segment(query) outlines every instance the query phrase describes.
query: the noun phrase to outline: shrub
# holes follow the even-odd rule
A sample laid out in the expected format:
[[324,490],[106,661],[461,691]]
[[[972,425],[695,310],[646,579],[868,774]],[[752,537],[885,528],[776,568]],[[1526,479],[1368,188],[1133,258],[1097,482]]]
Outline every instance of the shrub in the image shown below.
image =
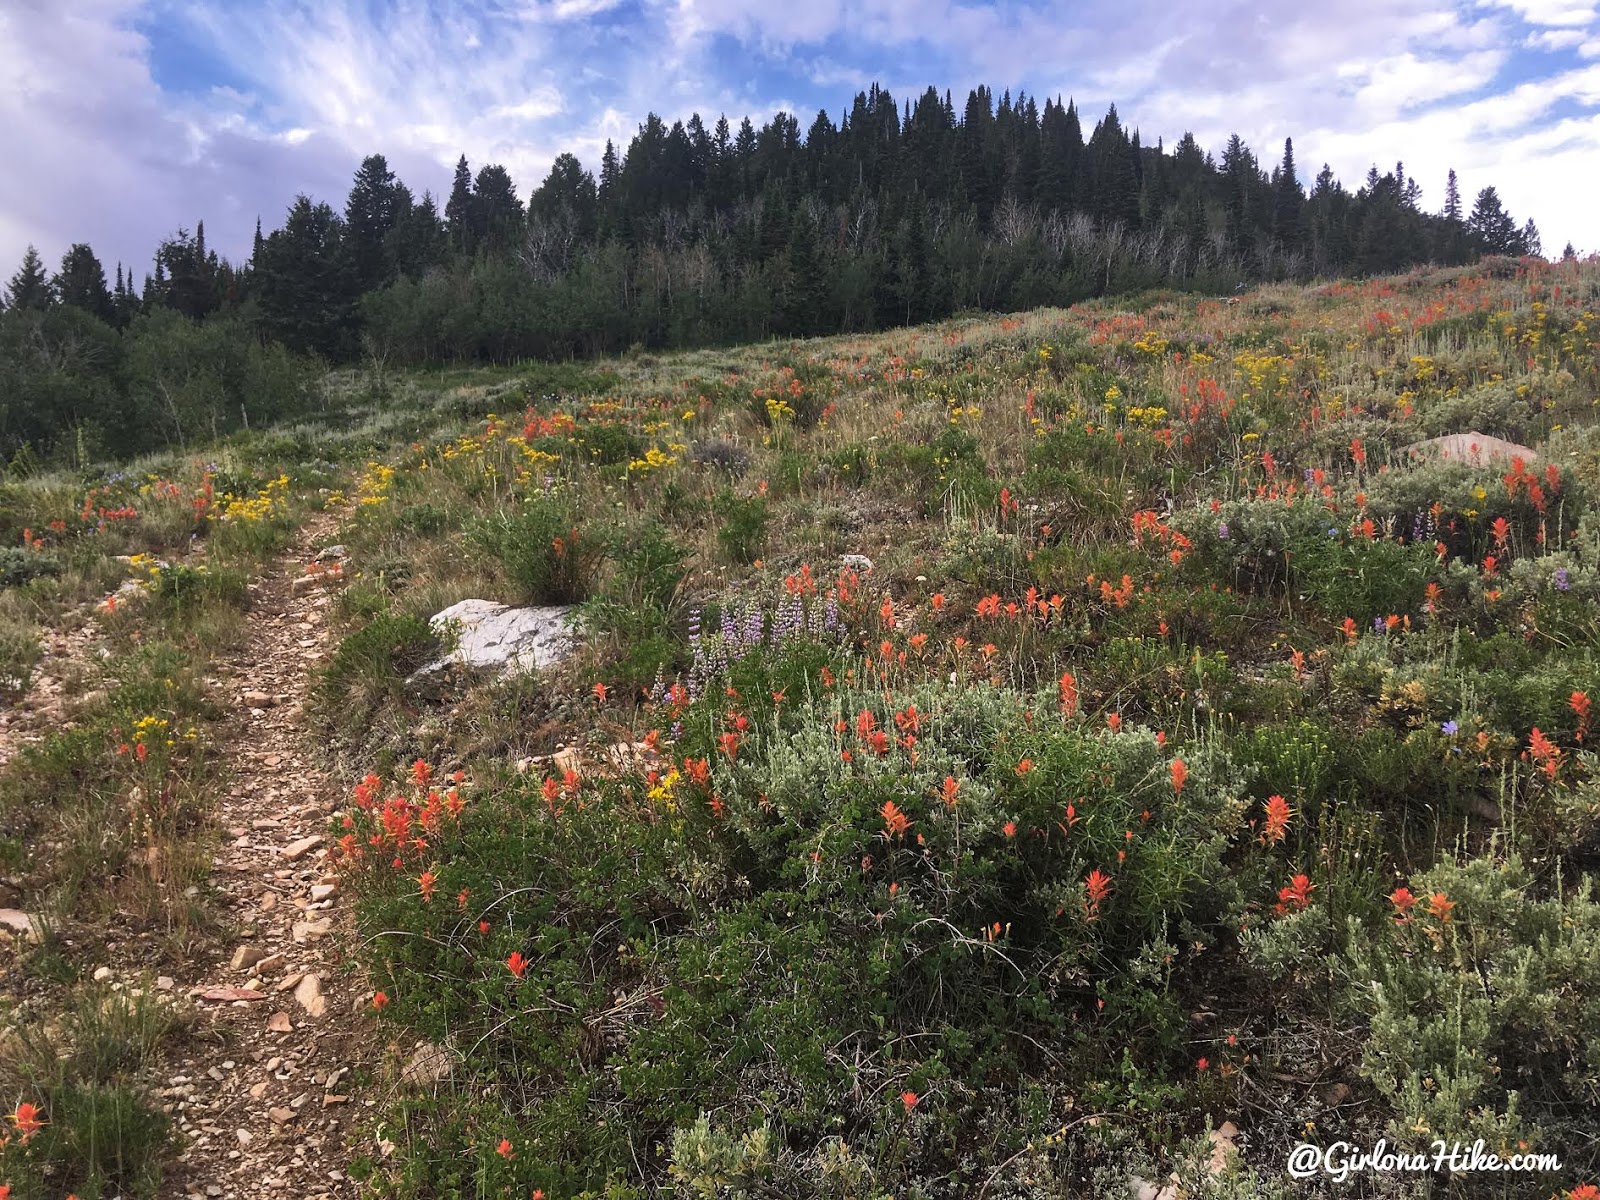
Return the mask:
[[730,488],[725,488],[717,497],[714,509],[719,521],[717,537],[724,554],[734,563],[746,564],[754,562],[762,553],[766,542],[769,507],[766,497],[760,495],[740,496]]
[[478,522],[471,531],[472,542],[496,559],[523,601],[541,604],[577,603],[587,597],[604,554],[604,544],[588,525],[576,496],[564,486],[529,496],[519,508]]
[[1485,1138],[1492,1150],[1513,1150],[1518,1141],[1560,1152],[1568,1172],[1578,1179],[1600,1167],[1600,1157],[1582,1135],[1600,1083],[1600,1046],[1591,1035],[1600,1006],[1600,908],[1590,879],[1542,898],[1523,862],[1514,857],[1446,861],[1409,881],[1416,902],[1376,934],[1352,925],[1348,945],[1352,969],[1349,1000],[1371,1023],[1361,1069],[1394,1106],[1390,1135],[1399,1142]]
[[60,562],[54,555],[44,552],[14,547],[0,548],[0,588],[24,586],[35,578],[60,576],[61,571]]

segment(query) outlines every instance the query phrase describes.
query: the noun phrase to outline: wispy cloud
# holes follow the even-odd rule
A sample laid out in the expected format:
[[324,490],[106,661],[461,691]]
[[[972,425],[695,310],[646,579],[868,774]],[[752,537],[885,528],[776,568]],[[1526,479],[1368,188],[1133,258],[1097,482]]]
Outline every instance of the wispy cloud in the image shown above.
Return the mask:
[[104,256],[146,262],[159,237],[203,217],[213,243],[242,256],[258,211],[271,226],[300,190],[340,203],[361,156],[380,151],[414,188],[446,189],[456,156],[507,165],[525,196],[565,149],[595,168],[607,137],[623,143],[647,113],[763,118],[791,104],[805,125],[819,106],[838,116],[854,91],[878,79],[908,97],[930,83],[952,90],[958,109],[972,85],[1075,96],[1090,122],[1113,100],[1149,141],[1191,130],[1211,149],[1237,131],[1269,162],[1291,135],[1306,174],[1326,160],[1347,181],[1401,159],[1437,205],[1446,169],[1456,167],[1468,193],[1493,182],[1517,217],[1536,217],[1552,250],[1565,240],[1600,249],[1600,224],[1584,191],[1600,141],[1600,23],[1593,0],[1330,0],[1310,6],[1266,6],[1244,0],[1194,7],[1139,0],[963,0],[818,0],[803,4],[750,0],[444,0],[264,0],[245,8],[225,0],[13,0],[0,6],[0,156],[16,168],[0,176],[0,273],[33,241],[54,258],[73,240],[89,239]]

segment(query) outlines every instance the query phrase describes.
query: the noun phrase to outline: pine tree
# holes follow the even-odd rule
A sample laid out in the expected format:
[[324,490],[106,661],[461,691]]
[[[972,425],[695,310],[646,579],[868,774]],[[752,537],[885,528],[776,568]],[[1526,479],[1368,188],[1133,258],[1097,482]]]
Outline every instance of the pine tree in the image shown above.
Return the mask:
[[503,166],[496,164],[481,168],[474,181],[472,210],[474,230],[480,244],[492,255],[503,253],[519,245],[524,228],[525,215],[510,175]]
[[1458,179],[1454,168],[1449,168],[1447,176],[1447,182],[1444,207],[1442,215],[1446,221],[1454,223],[1462,222],[1462,207]]
[[88,245],[76,242],[63,256],[61,266],[52,283],[55,298],[59,303],[79,308],[109,323],[114,320],[113,296],[108,288],[103,267]]
[[1228,244],[1236,253],[1248,253],[1253,243],[1255,215],[1253,199],[1258,181],[1258,172],[1254,158],[1238,134],[1233,134],[1224,151],[1221,164],[1225,231]]
[[354,296],[341,247],[342,221],[330,206],[300,195],[291,208],[283,228],[272,233],[266,240],[259,269],[258,288],[261,322],[265,330],[293,350],[314,352],[336,360],[351,352]]
[[1299,249],[1303,239],[1302,222],[1304,199],[1296,173],[1291,139],[1285,138],[1283,159],[1278,170],[1275,186],[1273,217],[1273,235],[1279,245],[1290,251]]
[[786,257],[786,285],[781,316],[786,332],[799,336],[809,336],[829,331],[829,289],[818,244],[816,226],[809,212],[803,206],[793,219]]
[[390,169],[383,155],[373,154],[364,159],[356,173],[344,212],[345,244],[355,285],[363,292],[376,289],[389,282],[396,274],[396,266],[387,252],[387,242],[392,232],[412,206],[411,194]]
[[32,308],[41,310],[50,307],[53,301],[52,289],[42,261],[35,247],[29,244],[19,269],[11,278],[5,296],[7,307],[14,309]]
[[1490,186],[1480,191],[1472,213],[1467,223],[1474,246],[1480,253],[1498,255],[1515,255],[1522,249],[1515,221],[1505,211],[1494,187]]
[[1542,241],[1536,225],[1530,217],[1523,226],[1518,236],[1518,252],[1523,255],[1535,257],[1542,257]]
[[1565,245],[1561,257],[1563,262],[1571,262],[1576,261],[1577,255],[1573,243],[1569,240]]
[[457,255],[470,256],[476,249],[474,209],[471,172],[466,157],[461,155],[455,168],[452,189],[445,208],[445,218],[451,250]]

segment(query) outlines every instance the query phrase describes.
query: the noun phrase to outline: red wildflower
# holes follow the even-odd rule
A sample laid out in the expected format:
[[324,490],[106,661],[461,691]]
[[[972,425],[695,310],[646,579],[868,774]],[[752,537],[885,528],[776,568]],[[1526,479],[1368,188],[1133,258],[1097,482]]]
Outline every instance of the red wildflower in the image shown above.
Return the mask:
[[1293,811],[1283,797],[1275,794],[1268,798],[1265,808],[1266,815],[1262,838],[1266,844],[1276,844],[1283,841]]
[[33,1103],[21,1102],[10,1117],[19,1131],[21,1141],[25,1143],[38,1133],[45,1123],[38,1116],[40,1110]]
[[1549,777],[1554,778],[1560,769],[1561,751],[1542,732],[1537,726],[1531,730],[1529,750],[1522,757],[1532,759]]
[[1188,769],[1183,760],[1179,758],[1174,760],[1170,767],[1171,780],[1175,793],[1181,793],[1188,776]]
[[497,1153],[502,1157],[508,1160],[515,1157],[515,1152],[509,1139],[503,1138],[497,1146]]
[[1095,867],[1085,879],[1085,885],[1090,919],[1095,918],[1099,906],[1108,896],[1112,886],[1110,877]]
[[880,811],[885,827],[886,835],[895,838],[900,838],[907,832],[912,823],[902,811],[891,800],[885,802]]
[[596,682],[591,689],[594,696],[598,702],[603,704],[607,700],[609,688],[602,682]]
[[900,1098],[904,1107],[904,1110],[908,1113],[917,1106],[920,1100],[919,1095],[913,1091],[908,1090],[901,1093]]
[[1578,720],[1575,736],[1578,742],[1582,743],[1589,728],[1590,720],[1591,700],[1584,691],[1573,691],[1570,697],[1569,703]]
[[941,796],[947,807],[953,808],[957,802],[959,787],[959,783],[953,776],[947,776],[942,784]]
[[1034,762],[1029,758],[1024,758],[1018,762],[1014,769],[1017,776],[1025,776],[1034,769]]
[[1408,888],[1402,886],[1395,889],[1388,897],[1396,911],[1395,920],[1399,923],[1409,923],[1412,919],[1411,910],[1418,901]]
[[1007,821],[1003,827],[1003,833],[1007,838],[1011,838],[1015,837],[1017,830],[1017,826],[1015,821]]
[[373,1009],[380,1011],[389,1005],[390,999],[385,992],[379,991],[374,994],[371,1002]]
[[433,872],[429,870],[422,873],[419,879],[419,883],[422,897],[425,902],[431,901],[435,890],[437,879]]
[[1305,874],[1298,874],[1291,878],[1290,884],[1279,890],[1277,903],[1275,909],[1280,915],[1293,909],[1302,910],[1310,906],[1311,892],[1315,890],[1315,886]]
[[1449,923],[1452,918],[1452,912],[1455,905],[1443,891],[1429,895],[1427,903],[1428,911],[1443,923]]
[[506,961],[506,965],[515,978],[520,979],[524,978],[529,962],[519,951],[513,951]]
[[1079,698],[1076,680],[1071,671],[1062,673],[1059,682],[1060,708],[1064,717],[1071,718],[1077,711]]

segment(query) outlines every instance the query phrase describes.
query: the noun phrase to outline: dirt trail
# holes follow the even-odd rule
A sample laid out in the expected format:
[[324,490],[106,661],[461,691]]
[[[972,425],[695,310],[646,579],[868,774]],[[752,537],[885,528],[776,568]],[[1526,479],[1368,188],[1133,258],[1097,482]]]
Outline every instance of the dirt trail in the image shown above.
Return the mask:
[[199,977],[178,982],[201,1010],[195,1038],[163,1074],[161,1098],[186,1144],[163,1194],[193,1197],[339,1198],[356,1194],[343,1170],[350,1157],[349,1141],[367,1102],[354,1084],[376,1043],[365,994],[347,974],[339,946],[349,927],[336,880],[326,864],[328,815],[342,804],[341,789],[312,766],[303,711],[311,671],[329,649],[328,596],[320,586],[305,591],[292,586],[310,560],[335,538],[336,519],[317,514],[299,532],[284,558],[253,584],[246,643],[213,665],[218,698],[229,711],[213,732],[227,778],[218,813],[221,837],[212,880],[221,917],[239,930],[235,945]]

